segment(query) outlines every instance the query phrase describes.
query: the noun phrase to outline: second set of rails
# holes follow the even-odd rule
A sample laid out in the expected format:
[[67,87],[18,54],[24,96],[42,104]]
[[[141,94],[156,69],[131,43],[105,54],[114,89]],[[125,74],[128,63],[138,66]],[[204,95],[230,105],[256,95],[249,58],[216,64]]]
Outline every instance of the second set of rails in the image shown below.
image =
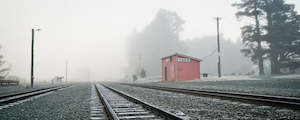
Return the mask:
[[59,90],[70,86],[68,85],[59,85],[61,86],[56,86],[52,87],[42,88],[28,91],[11,94],[5,95],[0,96],[0,109],[6,108],[10,106],[12,106],[16,104],[18,104],[18,102],[25,101],[23,100],[29,99],[36,96],[43,95],[49,93],[53,91]]
[[222,99],[236,101],[260,105],[265,105],[277,107],[287,108],[296,110],[300,110],[300,98],[293,97],[275,96],[270,95],[252,94],[247,93],[227,92],[218,91],[204,90],[200,90],[183,88],[167,87],[150,85],[134,84],[123,83],[119,83],[119,84],[124,85],[135,87],[145,88],[150,89],[159,90],[177,93],[181,93],[191,95],[208,97]]

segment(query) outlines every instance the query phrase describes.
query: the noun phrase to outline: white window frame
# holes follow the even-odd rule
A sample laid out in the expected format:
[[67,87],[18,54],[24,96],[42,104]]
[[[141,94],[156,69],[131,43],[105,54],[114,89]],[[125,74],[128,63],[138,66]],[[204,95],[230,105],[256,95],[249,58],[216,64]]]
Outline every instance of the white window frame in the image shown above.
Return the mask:
[[166,62],[170,62],[170,58],[166,58],[165,61]]
[[176,59],[178,60],[176,61],[181,62],[190,62],[190,58],[186,58],[180,57]]

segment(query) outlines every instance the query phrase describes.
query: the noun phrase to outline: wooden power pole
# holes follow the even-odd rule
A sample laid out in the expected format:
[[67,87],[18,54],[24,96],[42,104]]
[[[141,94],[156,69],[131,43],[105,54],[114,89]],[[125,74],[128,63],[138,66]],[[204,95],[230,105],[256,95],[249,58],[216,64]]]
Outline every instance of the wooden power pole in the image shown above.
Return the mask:
[[217,23],[217,38],[218,52],[218,77],[221,77],[221,65],[220,50],[220,42],[219,27],[219,22],[221,18],[220,17],[216,17]]

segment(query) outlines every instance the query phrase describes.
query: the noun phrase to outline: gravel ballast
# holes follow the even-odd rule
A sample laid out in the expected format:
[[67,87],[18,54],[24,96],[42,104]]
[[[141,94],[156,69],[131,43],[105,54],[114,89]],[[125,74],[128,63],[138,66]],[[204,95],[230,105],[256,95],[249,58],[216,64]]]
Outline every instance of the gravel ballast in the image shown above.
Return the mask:
[[143,88],[127,86],[123,85],[109,84],[113,87],[117,89],[127,93],[145,101],[149,103],[172,112],[182,114],[181,112],[187,115],[193,119],[240,119],[253,120],[270,119],[286,119],[291,120],[300,119],[300,112],[292,110],[273,107],[267,106],[260,106],[251,104],[247,104],[238,102],[234,102],[226,100],[214,99],[206,97],[202,97],[177,93],[163,91]]
[[61,119],[78,120],[82,119],[83,120],[89,119],[89,115],[90,89],[90,84],[85,83],[87,84],[77,84],[67,88],[61,90],[55,91],[49,94],[24,103],[0,110],[0,119],[7,120],[30,120],[57,120]]

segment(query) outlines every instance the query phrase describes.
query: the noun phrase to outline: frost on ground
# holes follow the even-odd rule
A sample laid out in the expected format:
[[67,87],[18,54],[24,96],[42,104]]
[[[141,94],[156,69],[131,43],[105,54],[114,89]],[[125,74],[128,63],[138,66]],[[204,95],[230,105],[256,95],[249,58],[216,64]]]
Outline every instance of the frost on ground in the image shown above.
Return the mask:
[[290,75],[286,76],[275,76],[271,77],[265,76],[261,77],[249,76],[230,76],[219,78],[209,77],[211,78],[204,78],[200,80],[193,80],[178,82],[162,82],[164,81],[156,82],[149,82],[137,83],[139,84],[154,85],[170,87],[174,87],[191,89],[210,90],[224,91],[231,92],[236,92],[251,93],[258,94],[277,95],[281,96],[300,97],[300,75]]
[[[271,76],[267,75],[263,76],[251,75],[233,75],[227,76],[229,75],[223,76],[220,78],[217,76],[201,77],[201,79],[191,80],[185,81],[183,82],[188,82],[205,81],[225,81],[242,80],[272,80],[289,79],[300,79],[300,74],[293,74],[289,75],[277,75]],[[136,83],[146,83],[157,82],[161,82],[163,81],[161,76],[154,76],[150,77],[144,78],[139,78],[139,79],[135,81],[131,80],[123,80],[123,82]]]
[[[267,75],[263,76],[252,75],[248,76],[244,75],[245,76],[223,76],[220,78],[217,76],[212,76],[204,78],[201,78],[200,81],[226,81],[241,80],[272,80],[289,79],[300,79],[300,74],[294,74],[290,75],[277,75],[271,76]],[[199,81],[200,80],[190,80],[191,82],[195,81]]]
[[229,101],[227,100],[214,99],[206,97],[202,97],[169,92],[157,90],[141,88],[137,87],[131,87],[123,85],[110,85],[113,87],[136,97],[149,103],[159,107],[168,111],[183,112],[181,113],[187,115],[193,119],[203,119],[207,120],[216,119],[230,119],[253,120],[278,119],[284,119],[293,120],[300,119],[300,112],[287,109],[283,109],[274,107],[266,106],[259,106],[255,105]]
[[34,100],[25,102],[24,103],[7,108],[0,110],[0,119],[7,120],[57,120],[61,119],[76,120],[84,120],[89,119],[89,113],[90,91],[90,84],[82,84],[80,85],[73,85],[73,87],[71,87],[61,90],[55,91],[48,95],[43,96]]
[[21,85],[17,86],[0,86],[0,95],[4,95],[10,93],[14,93],[12,92],[24,90],[27,88],[25,86]]

